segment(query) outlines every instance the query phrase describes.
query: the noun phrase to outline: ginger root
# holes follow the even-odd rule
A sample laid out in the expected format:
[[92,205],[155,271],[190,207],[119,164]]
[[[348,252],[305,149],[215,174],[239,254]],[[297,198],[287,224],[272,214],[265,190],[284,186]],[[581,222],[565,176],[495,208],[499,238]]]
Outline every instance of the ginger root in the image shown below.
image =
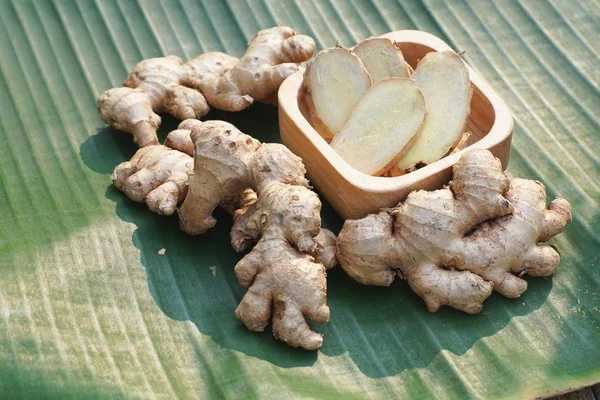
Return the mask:
[[[236,316],[252,331],[263,331],[269,320],[273,305],[273,333],[275,337],[294,347],[300,346],[312,350],[322,346],[322,335],[312,331],[305,321],[304,316],[320,323],[326,323],[329,319],[329,309],[326,304],[326,279],[325,268],[310,255],[302,254],[292,243],[299,247],[303,242],[301,231],[306,231],[309,235],[320,231],[320,221],[318,217],[320,209],[320,202],[314,193],[302,186],[295,186],[279,183],[271,183],[266,190],[259,190],[256,211],[248,222],[246,230],[260,235],[258,242],[252,249],[235,267],[235,272],[241,285],[248,289],[236,311]],[[316,243],[305,249],[307,253],[316,247]],[[302,227],[306,219],[312,226]]]
[[273,330],[275,336],[293,346],[315,349],[322,345],[322,336],[312,331],[305,321],[304,316],[325,324],[329,317],[329,310],[326,304],[326,270],[317,260],[329,267],[335,265],[334,242],[332,234],[321,229],[320,209],[321,205],[318,195],[309,189],[302,161],[281,144],[262,144],[224,121],[208,121],[195,124],[191,129],[191,138],[195,146],[194,170],[190,177],[188,194],[179,211],[180,225],[185,232],[192,234],[204,233],[217,222],[212,216],[215,207],[231,203],[232,198],[248,196],[248,188],[257,194],[235,213],[235,222],[231,236],[233,248],[240,251],[256,243],[252,249],[235,267],[239,282],[248,289],[235,314],[250,330],[263,331],[274,307]]
[[410,193],[405,202],[391,209],[385,209],[359,220],[347,220],[337,239],[337,257],[343,269],[360,283],[386,286],[391,284],[396,275],[405,278],[413,290],[424,299],[430,312],[434,312],[444,304],[471,314],[480,312],[484,300],[495,290],[509,298],[519,297],[527,288],[527,282],[519,277],[524,274],[532,276],[549,276],[554,274],[561,258],[552,247],[543,243],[562,231],[571,220],[571,206],[565,199],[555,199],[546,209],[546,194],[544,186],[540,182],[506,177],[499,160],[486,150],[472,150],[465,153],[453,169],[454,179],[450,187],[430,192],[418,191]]
[[99,96],[97,105],[102,120],[116,129],[133,134],[135,142],[141,147],[158,144],[158,139],[156,133],[161,121],[157,113],[168,113],[179,119],[197,118],[206,114],[210,109],[203,95],[191,86],[189,81],[222,75],[236,64],[238,59],[222,53],[214,52],[204,54],[184,64],[180,57],[172,56],[146,59],[138,63],[123,83],[125,87],[109,89]]
[[[193,171],[193,165],[194,145],[190,136],[192,127],[203,123],[196,119],[188,119],[181,122],[176,130],[171,131],[167,136],[164,146],[158,145],[147,146],[138,150],[134,155],[131,160],[120,164],[114,169],[112,176],[113,183],[117,189],[121,190],[131,199],[138,202],[146,202],[151,211],[164,215],[172,215],[176,209],[176,206],[184,200],[188,189],[188,177]],[[232,215],[237,208],[244,209],[255,202],[256,194],[250,189],[238,195],[233,196],[219,206]],[[328,243],[330,247],[335,247],[335,244]],[[161,189],[154,192],[157,187]]]
[[115,168],[111,178],[116,188],[126,193],[129,198],[138,202],[145,202],[151,211],[164,215],[170,215],[174,213],[178,204],[185,198],[188,188],[188,173],[193,165],[193,158],[186,154],[162,145],[151,145],[142,148],[137,151],[130,161],[123,162]]
[[168,113],[181,120],[201,117],[210,111],[209,104],[216,108],[227,111],[239,111],[246,108],[256,100],[271,100],[285,78],[298,70],[298,63],[308,60],[314,52],[315,43],[310,37],[298,34],[289,27],[275,27],[260,31],[250,43],[245,55],[240,59],[218,52],[212,52],[200,55],[184,64],[180,57],[172,56],[146,59],[137,64],[123,83],[124,87],[109,89],[99,96],[97,106],[102,120],[114,128],[132,134],[136,143],[141,147],[159,144],[156,132],[162,120],[157,113]]
[[312,57],[315,47],[315,41],[308,36],[298,34],[289,27],[280,26],[259,31],[250,42],[246,52],[239,61],[224,74],[214,74],[209,77],[193,75],[189,82],[191,86],[196,88],[202,92],[211,106],[226,111],[239,111],[245,109],[257,100],[266,100],[277,91],[282,82],[289,76],[299,70],[297,63],[305,62]]

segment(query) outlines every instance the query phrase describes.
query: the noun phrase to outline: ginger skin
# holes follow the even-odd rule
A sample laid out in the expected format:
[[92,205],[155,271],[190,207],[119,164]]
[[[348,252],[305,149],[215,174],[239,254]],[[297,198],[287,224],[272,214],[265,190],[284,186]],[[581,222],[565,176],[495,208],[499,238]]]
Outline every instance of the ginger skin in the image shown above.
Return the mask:
[[326,275],[324,266],[315,260],[321,261],[329,267],[335,264],[333,235],[321,229],[320,209],[321,204],[317,195],[309,189],[302,161],[281,144],[263,144],[241,132],[232,125],[221,121],[206,121],[191,127],[191,138],[195,146],[194,172],[190,177],[188,194],[179,211],[180,225],[185,232],[192,234],[204,233],[217,223],[212,214],[216,207],[231,203],[232,198],[249,195],[247,189],[252,189],[257,197],[246,202],[246,206],[236,212],[232,236],[233,249],[241,251],[256,243],[252,249],[235,267],[239,282],[248,289],[235,314],[250,330],[263,331],[268,322],[273,304],[273,332],[276,337],[293,346],[315,349],[322,345],[322,336],[312,331],[305,321],[304,316],[325,324],[329,317],[329,310],[326,304]]
[[123,162],[115,168],[111,178],[116,188],[126,193],[129,198],[138,202],[145,202],[151,211],[164,215],[172,215],[176,209],[178,203],[185,198],[188,188],[188,173],[193,165],[193,158],[186,154],[162,145],[151,145],[142,148],[137,151],[130,161]]
[[[203,123],[196,119],[188,119],[181,122],[176,130],[171,131],[167,136],[164,146],[158,145],[147,146],[137,151],[130,161],[124,162],[116,167],[112,175],[112,179],[116,188],[124,192],[131,199],[138,202],[146,202],[151,211],[164,215],[171,215],[176,211],[176,206],[184,200],[188,189],[188,176],[193,170],[194,145],[190,138],[191,128]],[[249,189],[238,196],[232,196],[229,202],[224,202],[219,206],[232,215],[237,208],[244,209],[256,201],[256,193]],[[328,249],[335,249],[335,242],[327,241]],[[157,187],[161,187],[160,191],[153,192]]]
[[519,277],[524,274],[532,276],[549,276],[554,274],[561,258],[552,247],[543,243],[562,231],[571,220],[571,206],[565,199],[555,199],[547,209],[545,187],[537,181],[509,178],[503,173],[500,162],[487,150],[472,150],[465,153],[453,169],[454,179],[450,187],[431,192],[413,191],[404,202],[391,209],[385,209],[359,220],[347,220],[337,239],[337,255],[342,268],[359,283],[388,286],[397,275],[406,279],[413,290],[424,299],[430,312],[436,312],[443,304],[471,314],[479,312],[485,299],[495,290],[509,298],[519,297],[527,288],[527,282]]
[[298,70],[298,63],[308,60],[314,52],[315,44],[313,39],[304,35],[298,35],[290,28],[281,26],[260,31],[250,43],[245,55],[240,59],[218,52],[212,52],[200,55],[184,64],[180,57],[172,56],[146,59],[137,64],[123,83],[124,87],[109,89],[99,96],[97,106],[102,120],[116,129],[132,134],[136,143],[141,147],[159,144],[156,132],[161,122],[160,113],[167,113],[181,120],[198,118],[207,114],[211,106],[226,111],[241,111],[257,100],[271,101],[284,79]]
[[190,82],[200,79],[210,79],[222,75],[237,63],[238,59],[222,53],[214,52],[204,54],[191,60],[185,64],[179,57],[173,56],[146,59],[137,64],[123,83],[125,87],[109,89],[98,97],[98,109],[102,120],[113,127],[132,134],[136,143],[141,147],[158,144],[156,131],[160,125],[161,120],[157,113],[168,113],[179,119],[197,118],[206,114],[210,109],[203,95],[190,86]]
[[259,31],[249,44],[247,51],[235,65],[222,75],[202,76],[190,79],[189,84],[201,91],[211,106],[224,111],[239,111],[248,107],[255,101],[266,99],[277,91],[282,82],[289,76],[298,71],[298,63],[304,62],[312,57],[315,47],[315,41],[308,36],[298,34],[289,27],[280,26]]

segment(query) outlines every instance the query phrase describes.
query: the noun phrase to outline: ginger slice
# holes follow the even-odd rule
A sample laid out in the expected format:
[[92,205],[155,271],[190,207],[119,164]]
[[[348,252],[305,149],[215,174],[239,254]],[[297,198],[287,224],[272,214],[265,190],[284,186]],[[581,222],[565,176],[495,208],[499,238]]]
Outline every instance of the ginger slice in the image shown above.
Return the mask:
[[468,71],[458,54],[448,51],[442,52],[430,52],[420,61],[412,77],[415,81],[415,85],[423,91],[428,109],[428,115],[420,135],[398,164],[399,169],[407,170],[419,163],[430,164],[442,158],[460,139],[469,115],[472,92]]
[[371,175],[380,175],[394,166],[419,133],[427,114],[425,99],[422,93],[413,83],[412,79],[400,78],[393,78],[381,81],[371,87],[355,106],[349,118],[340,129],[331,143],[331,147],[350,165],[361,172]]
[[387,38],[373,37],[363,41],[353,48],[352,52],[358,56],[362,62],[372,79],[373,83],[377,83],[381,80],[395,77],[402,78],[408,78],[410,75],[410,68],[404,59],[401,51],[397,45]]
[[543,243],[562,231],[571,220],[571,206],[565,199],[555,199],[546,209],[546,192],[544,186],[536,181],[508,177],[502,170],[501,163],[487,150],[471,150],[465,152],[453,169],[453,181],[450,187],[434,191],[415,191],[409,194],[405,202],[358,220],[346,221],[337,239],[337,257],[343,269],[360,283],[385,286],[390,285],[397,275],[406,279],[413,290],[424,299],[430,312],[436,312],[443,304],[471,314],[480,312],[483,302],[494,290],[507,297],[517,298],[527,289],[527,282],[519,277],[523,274],[534,276],[549,276],[555,274],[561,256],[552,247]]
[[310,62],[305,70],[299,101],[304,103],[307,109],[307,118],[314,128],[325,140],[330,141],[349,116],[354,106],[372,84],[371,78],[359,58],[344,48],[339,47],[322,51]]

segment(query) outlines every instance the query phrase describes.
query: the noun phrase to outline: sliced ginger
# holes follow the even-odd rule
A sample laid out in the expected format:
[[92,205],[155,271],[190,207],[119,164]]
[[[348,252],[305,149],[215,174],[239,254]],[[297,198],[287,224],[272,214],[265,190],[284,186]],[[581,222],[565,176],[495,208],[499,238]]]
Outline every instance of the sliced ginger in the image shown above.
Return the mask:
[[565,199],[555,199],[546,209],[546,194],[544,186],[536,181],[508,177],[503,171],[499,160],[486,150],[470,150],[465,153],[453,168],[454,179],[450,187],[434,191],[415,191],[394,208],[381,210],[362,219],[346,221],[337,239],[337,256],[342,267],[351,277],[364,284],[389,286],[397,275],[406,279],[413,290],[425,300],[429,311],[434,312],[444,304],[468,313],[479,313],[483,302],[494,290],[509,298],[519,297],[527,288],[527,282],[519,277],[524,274],[535,276],[554,275],[561,257],[552,247],[543,243],[562,231],[571,220],[571,206]]
[[408,151],[398,163],[398,169],[407,170],[420,163],[430,164],[442,158],[460,139],[468,117],[472,92],[468,71],[458,54],[453,52],[445,51],[443,52],[430,52],[419,62],[412,77],[415,81],[415,85],[422,90],[427,103],[428,115],[420,134]]
[[410,68],[406,62],[397,44],[386,38],[374,37],[363,41],[353,48],[352,52],[358,56],[371,77],[374,84],[381,80],[395,77],[400,78],[408,78],[410,74]]
[[371,175],[380,175],[395,165],[413,140],[417,137],[427,113],[425,100],[421,92],[410,79],[394,78],[381,81],[371,87],[355,106],[349,118],[340,129],[331,143],[331,147],[350,165],[361,172]]
[[350,114],[354,106],[372,84],[371,78],[359,58],[346,49],[339,47],[320,52],[308,65],[305,72],[299,101],[305,103],[307,110],[307,117],[314,128],[327,141],[331,140]]

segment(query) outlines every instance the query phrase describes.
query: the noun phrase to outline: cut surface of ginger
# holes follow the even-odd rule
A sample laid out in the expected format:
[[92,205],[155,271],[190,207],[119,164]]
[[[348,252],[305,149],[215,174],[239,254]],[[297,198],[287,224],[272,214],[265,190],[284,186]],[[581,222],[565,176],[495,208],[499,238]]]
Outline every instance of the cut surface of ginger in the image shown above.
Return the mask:
[[398,167],[403,170],[409,169],[419,163],[430,164],[442,158],[461,138],[469,113],[470,102],[472,93],[468,71],[458,54],[449,51],[428,53],[419,63],[412,77],[416,85],[424,94],[428,109],[428,115],[420,134],[406,154],[398,163]]
[[392,78],[379,82],[371,87],[359,101],[346,121],[331,143],[331,147],[349,164],[357,170],[370,175],[379,175],[394,166],[418,134],[427,114],[424,96],[411,79],[403,78]]
[[374,83],[378,82],[381,80],[395,77],[406,78],[410,76],[410,69],[403,56],[401,51],[390,39],[375,37],[364,40],[352,49],[352,52],[358,56],[364,65],[371,77]]
[[350,114],[353,107],[372,84],[371,78],[359,58],[348,50],[343,48],[335,48],[320,52],[308,65],[304,75],[303,88],[301,96],[308,110],[308,117],[312,125],[322,137],[330,141]]

